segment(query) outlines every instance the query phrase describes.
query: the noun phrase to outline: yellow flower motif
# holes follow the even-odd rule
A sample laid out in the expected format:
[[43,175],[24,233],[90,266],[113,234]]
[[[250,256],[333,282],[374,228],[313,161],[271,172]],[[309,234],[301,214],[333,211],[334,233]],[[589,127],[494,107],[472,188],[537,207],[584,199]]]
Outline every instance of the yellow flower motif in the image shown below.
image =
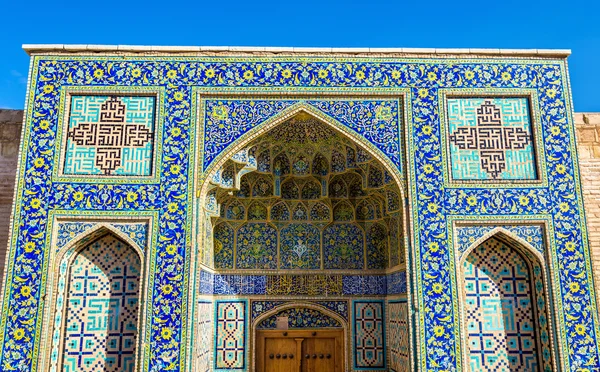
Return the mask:
[[566,167],[564,165],[560,164],[556,166],[556,171],[560,174],[564,174],[566,171]]
[[168,211],[172,213],[176,212],[178,209],[178,205],[175,203],[169,203],[167,207]]
[[210,68],[205,71],[205,76],[209,78],[213,78],[215,75],[216,74],[214,69]]
[[102,78],[104,75],[104,71],[100,69],[96,69],[93,74],[94,77],[98,79]]
[[574,251],[576,246],[574,242],[566,242],[565,245],[565,249],[566,249],[571,252],[573,252]]
[[181,129],[177,127],[176,127],[171,130],[171,133],[173,137],[177,137],[180,136],[181,132]]
[[30,206],[35,209],[36,209],[40,208],[41,204],[41,200],[37,198],[35,198],[31,200]]
[[289,69],[284,69],[281,73],[281,74],[283,78],[288,79],[292,76],[292,71]]
[[556,126],[552,126],[550,130],[551,130],[552,135],[556,135],[555,136],[560,134],[561,132],[561,131],[560,127]]
[[173,98],[177,101],[182,101],[184,96],[183,93],[178,91],[174,93]]
[[38,168],[42,167],[45,163],[44,159],[42,158],[36,158],[34,161],[34,165],[37,169]]
[[173,79],[177,77],[177,71],[175,70],[169,70],[166,75],[169,79]]
[[131,73],[132,77],[136,78],[141,76],[141,70],[138,68],[136,68],[131,71]]
[[43,92],[47,94],[52,92],[54,90],[54,86],[52,85],[46,85],[45,87],[44,85]]
[[14,331],[13,335],[16,340],[20,340],[24,338],[25,334],[25,333],[24,329],[20,328],[18,328]]
[[392,120],[393,116],[391,109],[389,106],[385,106],[381,105],[376,108],[375,113],[376,119],[386,121]]
[[429,94],[429,93],[428,89],[424,88],[422,88],[418,90],[418,93],[419,97],[424,98],[428,96]]
[[562,212],[566,212],[569,210],[569,206],[568,203],[564,202],[563,202],[559,204],[559,208]]
[[47,130],[49,128],[50,124],[51,123],[47,120],[41,120],[39,124],[40,129],[45,130]]
[[169,294],[173,291],[173,287],[170,285],[168,284],[161,286],[161,290],[163,294]]
[[582,336],[586,334],[587,333],[586,330],[585,326],[582,324],[577,324],[575,327],[575,332],[580,335]]
[[244,72],[243,77],[246,80],[251,80],[254,76],[254,75],[253,71],[249,70],[248,70]]
[[427,125],[426,125],[422,127],[422,132],[426,135],[430,135],[432,133],[433,129],[431,126]]
[[432,213],[436,213],[439,207],[438,206],[436,203],[431,202],[429,203],[428,204],[427,209]]
[[179,165],[175,164],[170,166],[170,172],[173,174],[178,174],[180,172],[181,168]]
[[475,206],[477,203],[477,198],[474,196],[469,196],[466,200],[468,205],[473,206]]
[[318,77],[322,79],[326,78],[328,76],[329,72],[325,69],[320,69],[318,72]]
[[73,194],[73,198],[75,201],[79,201],[83,200],[84,196],[83,192],[79,191],[78,191]]
[[442,336],[445,332],[444,328],[441,326],[435,326],[434,329],[434,333],[436,337],[438,337]]
[[161,332],[161,337],[166,340],[171,339],[172,335],[172,332],[170,328],[163,328]]
[[578,283],[576,282],[572,282],[569,284],[569,288],[571,292],[575,293],[579,291],[580,289],[580,287]]
[[34,251],[36,247],[35,243],[31,242],[27,242],[24,246],[24,249],[26,253],[30,253]]
[[512,79],[512,75],[508,72],[504,71],[501,75],[502,80],[504,81],[508,81]]
[[401,77],[401,72],[397,70],[393,70],[392,73],[392,78],[395,79],[400,79]]
[[21,295],[25,297],[29,297],[31,293],[31,289],[30,287],[25,285],[26,286],[21,287],[20,291]]
[[135,202],[138,198],[138,194],[135,192],[131,191],[127,193],[126,197],[127,201],[131,203],[131,202]]
[[212,110],[211,116],[216,120],[224,120],[228,119],[228,110],[227,106],[221,105],[217,106],[214,106]]
[[439,250],[439,244],[436,242],[430,242],[428,245],[428,247],[430,251],[435,253],[436,252]]
[[427,79],[430,81],[436,81],[437,79],[438,78],[436,73],[434,72],[429,72],[427,75]]
[[529,199],[528,197],[524,196],[520,196],[519,198],[519,202],[522,206],[526,206],[528,205],[530,200]]
[[363,80],[365,78],[365,74],[364,71],[360,70],[356,72],[355,76],[357,80]]
[[473,71],[469,70],[468,69],[465,73],[465,77],[467,80],[471,80],[475,77],[475,73]]
[[175,254],[177,251],[177,246],[174,244],[168,244],[166,248],[167,253],[169,253],[171,255]]
[[423,169],[426,174],[429,174],[433,172],[434,171],[434,167],[430,164],[425,164],[427,165],[424,165]]
[[439,294],[442,293],[443,289],[443,285],[440,283],[435,283],[432,285],[432,289],[435,293]]
[[557,91],[553,88],[546,90],[546,95],[550,98],[555,98],[556,94],[557,96]]

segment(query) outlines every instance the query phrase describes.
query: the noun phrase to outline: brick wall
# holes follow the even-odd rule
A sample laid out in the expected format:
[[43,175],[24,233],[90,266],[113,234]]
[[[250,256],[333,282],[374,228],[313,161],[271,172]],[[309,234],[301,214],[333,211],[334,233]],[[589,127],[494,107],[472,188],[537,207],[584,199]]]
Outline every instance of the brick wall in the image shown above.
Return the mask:
[[575,119],[579,160],[583,189],[588,231],[592,256],[595,280],[595,285],[597,293],[597,298],[600,299],[600,262],[600,113],[579,114],[575,114]]
[[12,208],[18,156],[19,144],[21,136],[23,110],[10,110],[0,109],[0,278],[3,278],[8,238],[10,220]]

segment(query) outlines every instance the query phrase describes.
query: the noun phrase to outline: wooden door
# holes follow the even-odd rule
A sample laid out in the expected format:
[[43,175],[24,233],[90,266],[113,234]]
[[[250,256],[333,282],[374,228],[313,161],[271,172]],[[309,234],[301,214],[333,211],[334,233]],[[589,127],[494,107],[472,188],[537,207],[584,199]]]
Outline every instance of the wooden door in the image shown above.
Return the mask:
[[343,330],[320,329],[303,329],[301,330],[258,330],[256,338],[256,372],[344,372]]
[[336,352],[336,337],[313,337],[304,341],[303,354],[304,358],[301,371],[304,372],[316,372],[337,371],[340,369],[336,367],[337,358],[339,357]]

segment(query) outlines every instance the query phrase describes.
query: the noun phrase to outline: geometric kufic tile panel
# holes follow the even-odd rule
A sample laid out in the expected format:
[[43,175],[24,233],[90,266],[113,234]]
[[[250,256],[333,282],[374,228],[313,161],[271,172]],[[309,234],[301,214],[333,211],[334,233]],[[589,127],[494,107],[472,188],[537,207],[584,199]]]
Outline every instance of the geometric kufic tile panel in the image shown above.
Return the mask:
[[197,335],[198,333],[197,346],[195,356],[197,359],[196,370],[200,372],[207,372],[211,371],[212,346],[213,326],[213,303],[210,301],[206,301],[198,301],[197,306]]
[[492,238],[483,243],[469,254],[463,265],[465,289],[465,322],[467,330],[468,350],[468,362],[472,371],[535,371],[538,367],[538,351],[536,345],[536,330],[539,326],[534,320],[534,297],[532,293],[532,277],[525,259],[516,251],[496,239]]
[[537,179],[536,167],[529,110],[529,99],[515,97],[513,98],[451,98],[447,99],[448,115],[450,159],[452,179],[457,180],[526,180]]
[[246,301],[240,300],[234,300],[230,301],[216,301],[216,313],[215,364],[215,370],[220,371],[241,370],[245,370],[246,340],[246,311],[247,305]]
[[354,347],[354,368],[358,369],[381,370],[386,370],[385,336],[384,301],[367,301],[357,300],[353,302],[353,328],[354,335],[353,339]]
[[397,372],[408,372],[410,368],[409,361],[409,334],[408,311],[408,305],[407,300],[403,300],[389,301],[387,306],[388,310],[388,341],[390,364],[390,371]]
[[152,174],[152,164],[154,145],[155,97],[145,96],[107,96],[75,95],[71,98],[69,117],[68,130],[65,134],[66,139],[63,174],[67,175],[148,176]]
[[66,321],[64,335],[63,370],[70,371],[134,371],[135,367],[136,344],[138,321],[138,303],[141,263],[138,254],[128,245],[109,234],[92,243],[76,255],[71,265],[68,288]]

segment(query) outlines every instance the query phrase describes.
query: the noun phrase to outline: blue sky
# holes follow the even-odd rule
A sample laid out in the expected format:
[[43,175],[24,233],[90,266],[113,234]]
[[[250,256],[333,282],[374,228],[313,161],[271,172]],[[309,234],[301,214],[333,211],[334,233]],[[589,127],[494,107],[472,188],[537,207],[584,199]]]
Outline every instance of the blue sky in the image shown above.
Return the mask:
[[0,23],[0,108],[23,108],[29,61],[21,47],[24,43],[177,45],[282,46],[464,48],[535,48],[571,49],[573,54],[568,58],[576,112],[600,112],[600,22],[596,19],[600,11],[600,1],[561,0],[531,1],[526,0],[402,1],[320,1],[316,0],[294,1],[241,1],[233,0],[184,2],[180,1],[59,1],[5,1],[2,6],[3,19]]

